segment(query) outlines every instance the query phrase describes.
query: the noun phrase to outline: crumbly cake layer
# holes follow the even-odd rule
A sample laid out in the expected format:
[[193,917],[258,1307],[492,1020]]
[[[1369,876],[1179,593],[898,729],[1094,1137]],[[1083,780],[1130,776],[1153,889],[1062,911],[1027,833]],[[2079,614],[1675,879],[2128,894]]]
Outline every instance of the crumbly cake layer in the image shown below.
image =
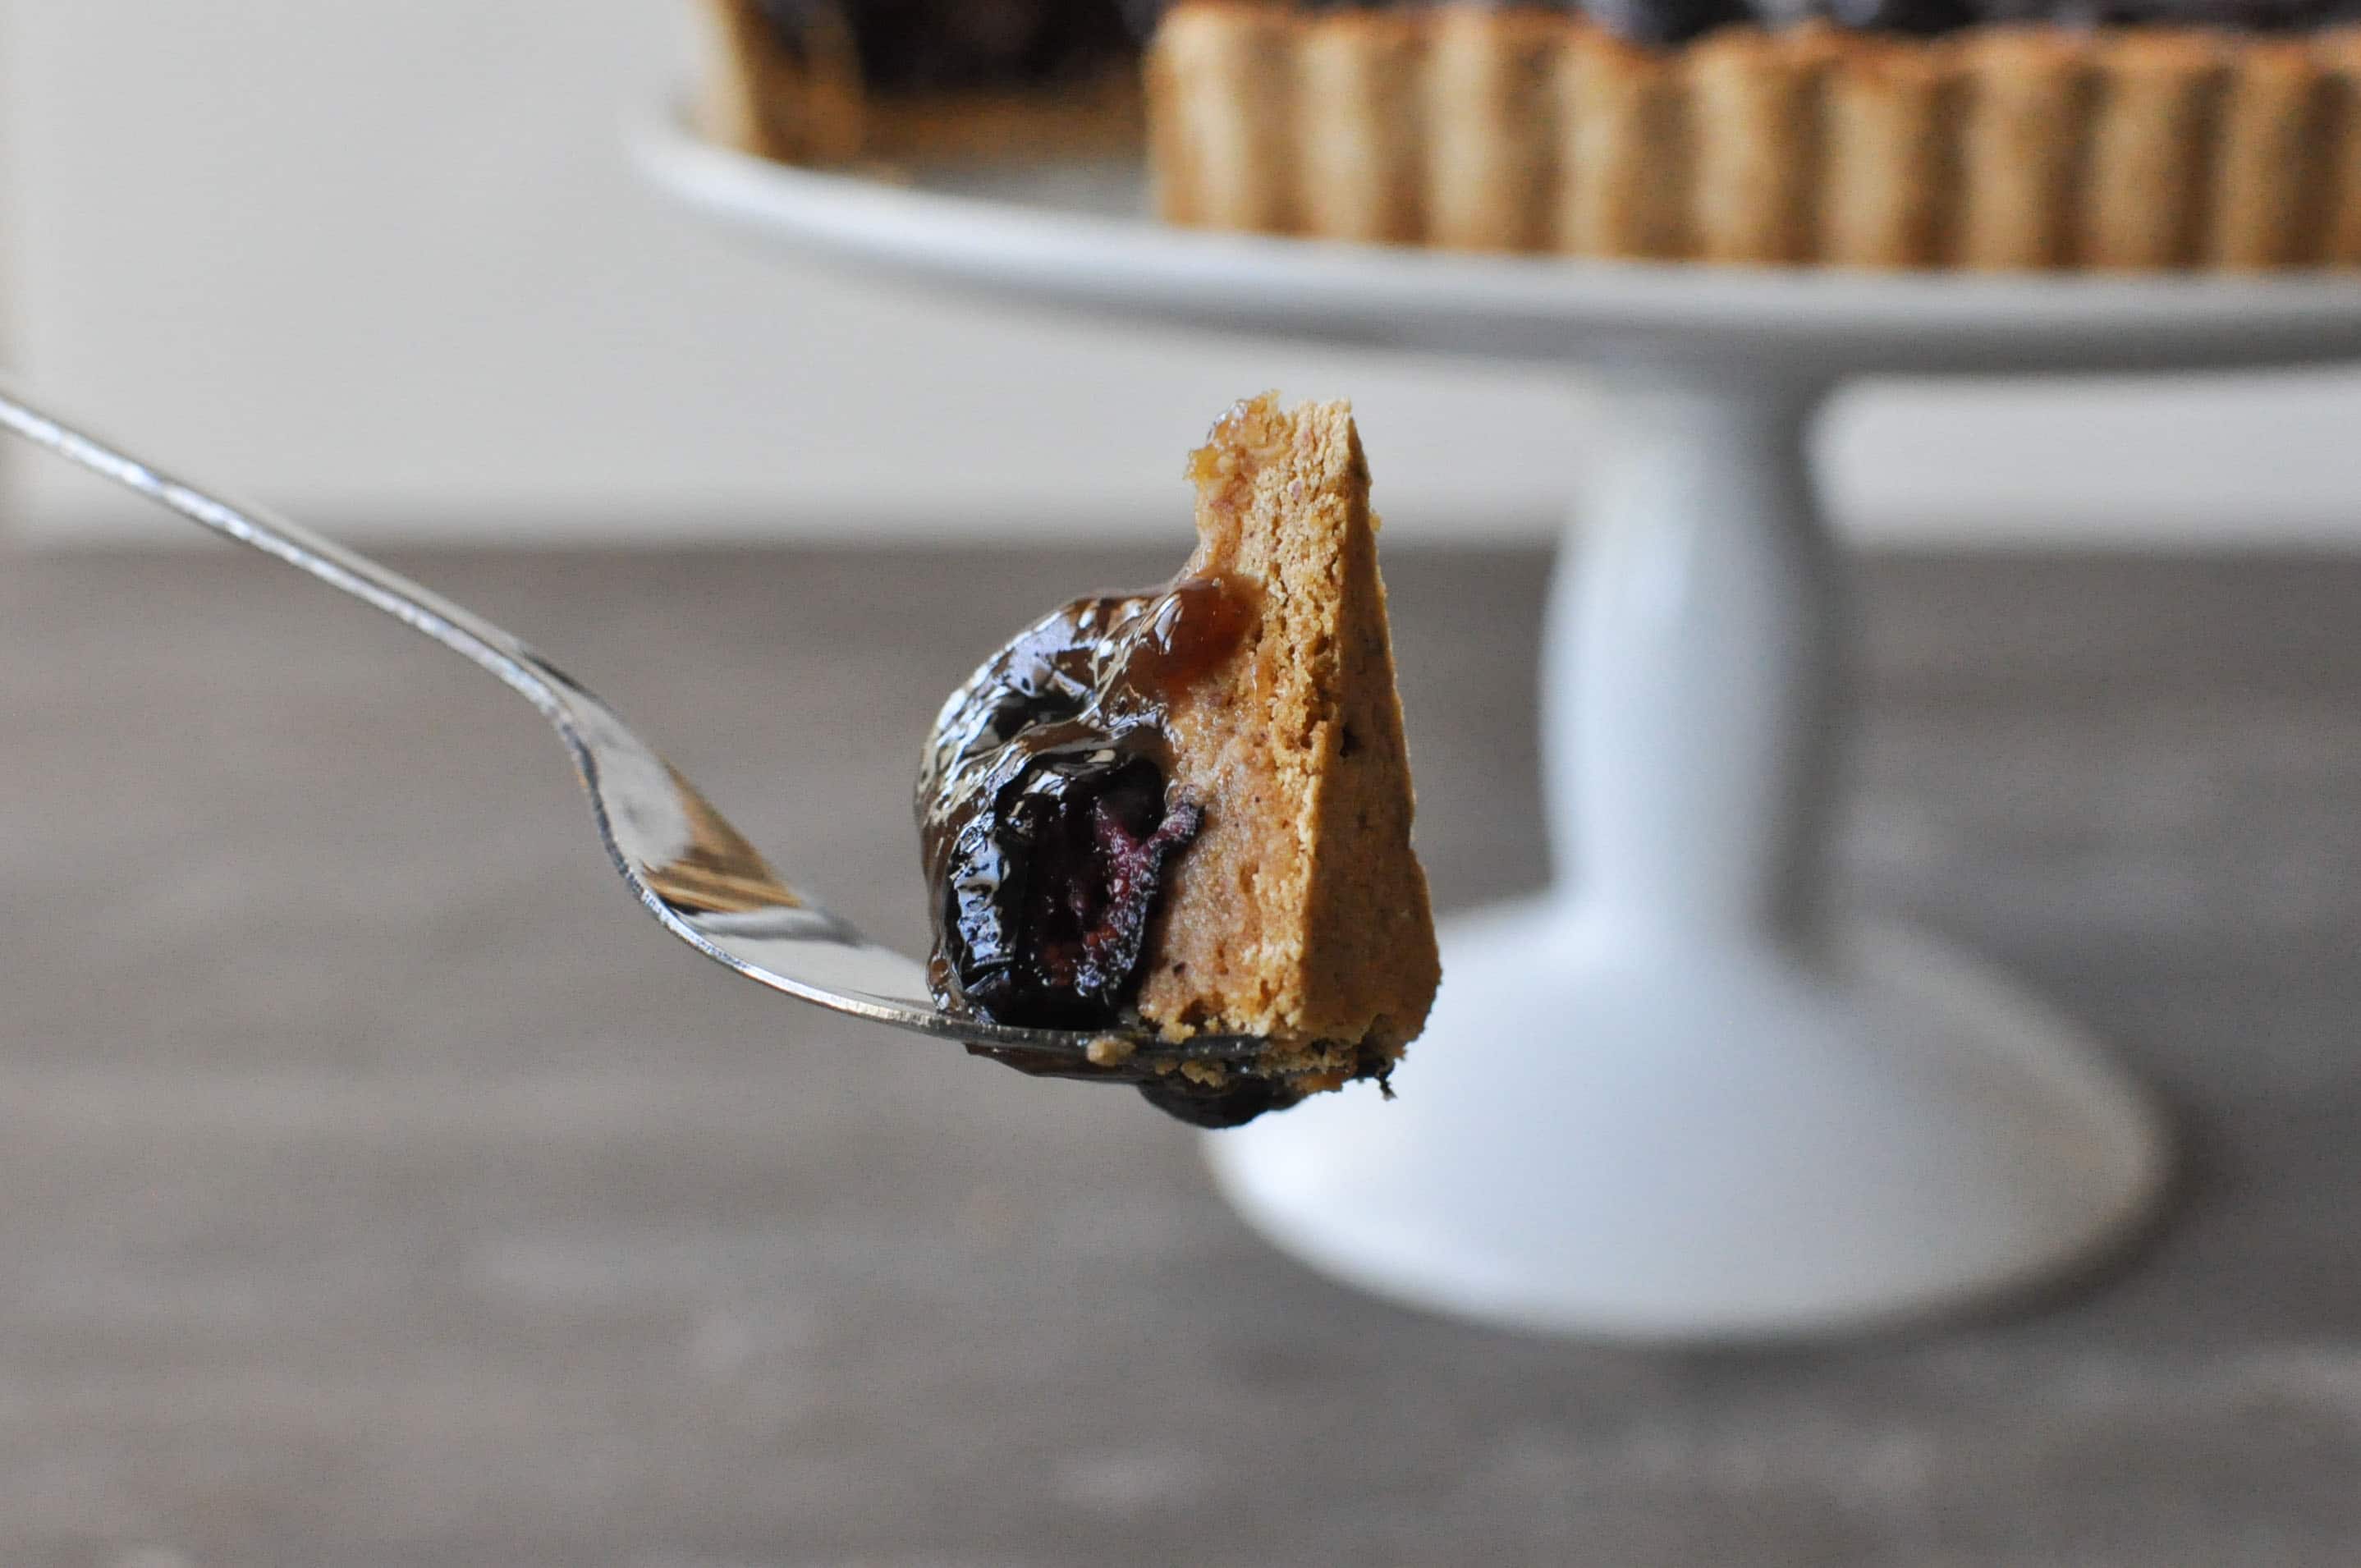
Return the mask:
[[2300,36],[2161,27],[1977,27],[1924,40],[1806,25],[1776,31],[1730,27],[1669,50],[1633,45],[1576,16],[1457,5],[1420,11],[1312,11],[1233,0],[1186,0],[1167,15],[1148,63],[1151,157],[1163,215],[1193,225],[1462,248],[1613,258],[1904,268],[2256,270],[2361,266],[2361,27]]
[[1410,843],[1413,804],[1364,456],[1347,404],[1327,402],[1283,411],[1268,395],[1234,409],[1194,460],[1200,543],[1186,576],[1217,577],[1257,601],[1256,626],[1224,663],[1174,696],[1167,721],[1173,749],[1172,787],[1204,811],[1196,842],[1176,861],[1145,966],[1137,1009],[1169,1034],[1246,1034],[1269,1038],[1274,1069],[1346,1078],[1394,1057],[1422,1029],[1440,976],[1425,879]]
[[852,38],[816,20],[789,46],[757,0],[699,0],[707,38],[700,109],[708,134],[725,143],[779,161],[831,166],[870,159],[986,159],[1126,152],[1137,148],[1143,135],[1142,93],[1137,69],[1125,61],[1084,80],[972,90],[878,93],[864,82]]

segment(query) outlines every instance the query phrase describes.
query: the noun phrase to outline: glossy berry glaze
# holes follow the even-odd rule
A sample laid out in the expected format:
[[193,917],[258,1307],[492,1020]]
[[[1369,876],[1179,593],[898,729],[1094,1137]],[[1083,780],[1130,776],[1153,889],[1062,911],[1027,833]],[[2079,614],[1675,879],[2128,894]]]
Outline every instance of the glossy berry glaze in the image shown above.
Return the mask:
[[[1202,822],[1202,806],[1171,788],[1170,700],[1231,653],[1255,620],[1248,596],[1219,578],[1184,578],[1158,593],[1078,599],[1027,627],[952,696],[937,720],[917,785],[916,805],[936,936],[928,981],[941,1004],[1004,1024],[1070,1029],[1109,1028],[1128,1021],[1168,868],[1188,847]],[[1281,1085],[1235,1074],[1227,1083],[1208,1087],[1174,1076],[1142,1085],[1152,1102],[1200,1125],[1232,1125],[1294,1097]]]
[[1146,15],[1126,0],[756,0],[791,48],[822,27],[850,39],[865,85],[885,93],[1049,86],[1090,77],[1137,58],[1141,35],[1133,16]]
[[[843,27],[853,40],[865,82],[883,91],[1050,85],[1102,71],[1134,55],[1170,0],[760,0],[791,41],[819,21]],[[1301,11],[1431,9],[1444,5],[1579,13],[1633,42],[1664,45],[1686,42],[1721,27],[1745,23],[1774,28],[1817,19],[1856,30],[1932,36],[1982,24],[2047,22],[2069,26],[2141,25],[2224,27],[2263,31],[2302,30],[2361,18],[2361,0],[1516,0],[1513,5],[1485,0],[1295,0]]]

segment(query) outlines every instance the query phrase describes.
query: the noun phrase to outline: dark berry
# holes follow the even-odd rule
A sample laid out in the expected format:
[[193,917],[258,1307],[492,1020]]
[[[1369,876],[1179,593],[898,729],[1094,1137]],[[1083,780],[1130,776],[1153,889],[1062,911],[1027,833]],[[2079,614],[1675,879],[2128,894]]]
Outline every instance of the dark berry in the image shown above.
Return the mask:
[[1115,67],[1137,52],[1137,39],[1116,0],[761,0],[763,8],[791,48],[816,26],[839,29],[851,40],[864,83],[875,90],[917,92],[1053,84]]
[[1087,1028],[1111,1025],[1130,999],[1165,861],[1195,835],[1200,817],[1191,805],[1165,810],[1161,773],[1144,758],[1106,763],[1094,758],[1049,760],[1019,784],[1006,806],[979,822],[993,841],[979,865],[997,876],[994,897],[962,901],[961,868],[951,869],[953,910],[946,942],[965,1003],[983,1016],[1026,1026]]
[[1858,30],[1892,32],[1917,36],[1933,36],[1968,27],[1977,18],[1971,0],[1827,0],[1829,17],[1841,26]]
[[1642,44],[1669,46],[1685,43],[1721,27],[1750,20],[1752,14],[1743,0],[1594,0],[1586,9],[1594,20],[1626,39]]
[[1176,1073],[1153,1079],[1139,1084],[1141,1094],[1153,1105],[1178,1119],[1202,1128],[1220,1130],[1241,1126],[1267,1113],[1293,1106],[1303,1098],[1302,1091],[1273,1079],[1235,1074],[1218,1087],[1202,1086]]
[[934,910],[937,943],[929,974],[940,1001],[1000,1023],[1079,1029],[1115,1025],[1132,1001],[1168,863],[1193,839],[1201,821],[1195,804],[1169,797],[1165,712],[1173,696],[1213,670],[1252,625],[1253,605],[1221,579],[1189,578],[1157,595],[1080,600],[1028,627],[952,697],[938,720],[916,796]]

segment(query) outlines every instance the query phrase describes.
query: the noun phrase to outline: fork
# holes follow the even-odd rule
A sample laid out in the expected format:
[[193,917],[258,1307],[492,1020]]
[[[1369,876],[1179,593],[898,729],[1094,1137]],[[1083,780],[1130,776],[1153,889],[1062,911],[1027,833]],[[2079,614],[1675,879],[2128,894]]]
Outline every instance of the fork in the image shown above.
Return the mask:
[[921,962],[873,941],[787,883],[690,781],[631,730],[609,706],[511,633],[357,553],[263,509],[225,500],[37,407],[0,383],[0,426],[236,543],[254,548],[374,608],[489,672],[532,705],[559,735],[588,795],[594,829],[621,880],[667,932],[724,967],[761,984],[839,1014],[951,1042],[1031,1075],[1150,1084],[1189,1062],[1245,1063],[1256,1055],[1257,1041],[1225,1036],[1171,1042],[1133,1026],[1091,1032],[1011,1026],[939,1008],[931,998]]

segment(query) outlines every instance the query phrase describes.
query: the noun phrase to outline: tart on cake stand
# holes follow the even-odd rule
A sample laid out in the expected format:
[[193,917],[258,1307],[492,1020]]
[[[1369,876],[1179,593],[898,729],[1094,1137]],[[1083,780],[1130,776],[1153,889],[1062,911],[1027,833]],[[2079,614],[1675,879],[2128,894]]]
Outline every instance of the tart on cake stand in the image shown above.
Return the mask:
[[1555,363],[1603,380],[1623,430],[1581,486],[1546,631],[1541,719],[1556,887],[1546,897],[1447,924],[1441,997],[1388,1102],[1370,1091],[1331,1095],[1208,1141],[1210,1161],[1227,1196],[1271,1240],[1333,1275],[1396,1299],[1485,1321],[1637,1341],[1719,1342],[1826,1334],[1926,1318],[2049,1281],[2119,1246],[2150,1217],[2167,1183],[2171,1142],[2157,1104],[2083,1031],[1961,954],[1832,900],[1828,850],[1850,718],[1854,621],[1844,563],[1815,500],[1805,435],[1834,388],[1860,375],[2169,370],[2361,359],[2361,278],[1974,277],[1673,267],[1454,254],[1175,230],[1150,220],[1136,167],[1043,166],[877,180],[789,168],[709,145],[669,115],[641,127],[642,168],[687,206],[760,237],[881,274],[1042,306],[1327,342]]

